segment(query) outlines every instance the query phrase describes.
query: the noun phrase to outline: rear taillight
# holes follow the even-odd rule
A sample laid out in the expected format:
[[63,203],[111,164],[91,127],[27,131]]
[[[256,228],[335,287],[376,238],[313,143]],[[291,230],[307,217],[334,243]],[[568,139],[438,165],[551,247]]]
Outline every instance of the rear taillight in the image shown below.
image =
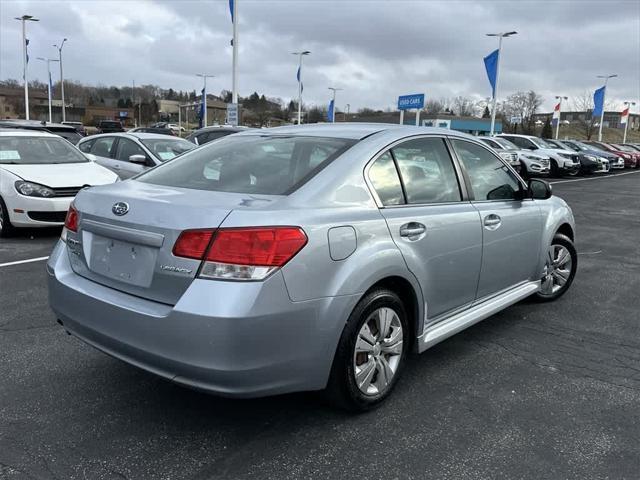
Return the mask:
[[[182,233],[173,249],[174,255],[190,258],[202,258],[204,262],[199,275],[205,278],[233,280],[262,280],[292,259],[307,244],[307,236],[300,227],[252,227],[250,228],[225,228],[217,230],[189,230]],[[211,244],[208,248],[207,234],[209,240],[213,237]]]
[[71,232],[77,233],[78,225],[78,213],[73,204],[70,204],[69,209],[65,218],[64,226],[61,234],[61,238],[65,243],[67,240],[67,235],[68,231],[73,231]]
[[213,230],[186,230],[181,233],[173,248],[173,255],[188,258],[202,260],[206,252],[214,232]]

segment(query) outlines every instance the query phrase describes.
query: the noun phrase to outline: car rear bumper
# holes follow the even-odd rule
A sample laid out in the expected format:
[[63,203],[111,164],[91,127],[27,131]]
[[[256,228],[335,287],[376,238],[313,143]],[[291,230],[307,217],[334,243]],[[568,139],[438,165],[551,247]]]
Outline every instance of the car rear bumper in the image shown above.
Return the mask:
[[137,297],[100,285],[76,274],[71,268],[65,243],[59,242],[47,263],[50,305],[68,332],[109,355],[183,385],[226,396],[239,397],[253,397],[298,391],[322,389],[326,385],[337,343],[348,315],[358,299],[358,295],[326,298],[294,303],[289,299],[282,276],[279,272],[263,282],[215,282],[196,279],[174,307]]

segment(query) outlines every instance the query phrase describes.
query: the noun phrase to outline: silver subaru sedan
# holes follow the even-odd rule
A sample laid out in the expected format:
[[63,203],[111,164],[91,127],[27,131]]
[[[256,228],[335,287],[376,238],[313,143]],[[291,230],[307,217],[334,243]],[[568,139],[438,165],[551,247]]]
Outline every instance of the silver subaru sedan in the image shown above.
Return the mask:
[[331,401],[350,410],[366,410],[386,399],[399,379],[408,353],[423,351],[467,327],[527,297],[549,302],[566,293],[577,271],[572,210],[542,180],[523,181],[508,164],[475,138],[448,130],[378,124],[328,124],[249,131],[204,146],[119,184],[82,189],[69,209],[62,235],[47,264],[50,305],[67,332],[112,356],[183,385],[226,396],[252,397],[308,390],[323,390]]

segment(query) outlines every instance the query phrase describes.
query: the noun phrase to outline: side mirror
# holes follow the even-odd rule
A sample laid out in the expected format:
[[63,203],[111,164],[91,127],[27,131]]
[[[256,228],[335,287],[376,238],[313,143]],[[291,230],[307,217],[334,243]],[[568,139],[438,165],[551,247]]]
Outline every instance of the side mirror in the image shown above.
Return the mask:
[[528,183],[528,190],[531,196],[531,198],[544,200],[550,198],[552,195],[552,189],[551,185],[547,182],[543,180],[537,179],[531,179]]
[[147,164],[147,160],[145,155],[138,154],[134,154],[129,157],[129,161],[132,163],[145,165]]

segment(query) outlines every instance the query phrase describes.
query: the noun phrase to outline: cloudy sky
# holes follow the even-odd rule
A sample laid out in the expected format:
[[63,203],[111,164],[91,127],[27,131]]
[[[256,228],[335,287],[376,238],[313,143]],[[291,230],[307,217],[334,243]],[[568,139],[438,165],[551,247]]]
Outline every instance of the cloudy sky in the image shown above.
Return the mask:
[[[380,108],[393,107],[399,94],[425,92],[428,99],[461,95],[483,99],[491,94],[481,58],[497,47],[497,39],[484,36],[488,32],[516,30],[519,34],[504,41],[499,98],[515,91],[533,89],[545,97],[544,109],[550,109],[555,95],[575,96],[599,87],[598,74],[617,73],[619,77],[610,81],[607,99],[640,101],[640,0],[467,1],[315,0],[238,0],[239,23],[239,93],[246,96],[254,91],[287,99],[297,96],[295,49],[311,50],[304,67],[304,102],[323,104],[329,99],[329,85],[345,89],[337,94],[339,109],[349,102],[352,111],[365,106]],[[155,84],[165,88],[201,90],[201,81],[194,74],[203,71],[217,76],[209,82],[209,91],[217,93],[231,87],[231,25],[227,0],[118,0],[34,1],[0,0],[0,78],[22,78],[20,22],[12,19],[23,14],[35,15],[41,22],[27,24],[31,58],[58,55],[52,44],[68,38],[64,51],[65,77],[91,84],[114,85]],[[46,67],[42,62],[31,61],[29,76],[46,81]]]

